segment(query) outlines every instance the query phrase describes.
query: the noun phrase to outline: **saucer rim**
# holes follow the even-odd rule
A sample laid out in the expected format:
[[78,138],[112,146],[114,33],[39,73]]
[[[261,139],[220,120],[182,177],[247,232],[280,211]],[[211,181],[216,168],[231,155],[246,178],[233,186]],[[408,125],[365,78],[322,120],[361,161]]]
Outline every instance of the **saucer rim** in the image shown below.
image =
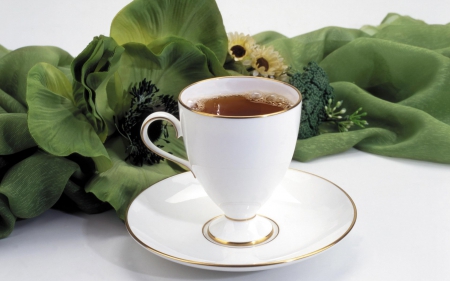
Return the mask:
[[187,173],[191,173],[189,171],[166,178],[154,183],[154,184],[143,190],[135,197],[129,205],[126,212],[125,221],[126,228],[128,232],[136,242],[154,254],[175,262],[207,267],[214,268],[212,267],[229,268],[242,268],[261,267],[278,265],[292,262],[307,258],[320,253],[330,248],[335,245],[340,241],[351,231],[355,224],[357,219],[357,208],[352,198],[348,194],[348,193],[336,184],[327,179],[312,173],[293,168],[289,168],[289,170],[293,170],[297,172],[304,173],[324,180],[332,184],[344,193],[350,201],[353,208],[354,214],[352,222],[348,229],[337,239],[331,243],[319,249],[300,256],[288,259],[277,261],[253,264],[222,264],[203,262],[190,260],[176,257],[165,253],[155,249],[146,244],[135,236],[128,222],[128,213],[131,206],[134,202],[143,192],[162,181],[167,179]]

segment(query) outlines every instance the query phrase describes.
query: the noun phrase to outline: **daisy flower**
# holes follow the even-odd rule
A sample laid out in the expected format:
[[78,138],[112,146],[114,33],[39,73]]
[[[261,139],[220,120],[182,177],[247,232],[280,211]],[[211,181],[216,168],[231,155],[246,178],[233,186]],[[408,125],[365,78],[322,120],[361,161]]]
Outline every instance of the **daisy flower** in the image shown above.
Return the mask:
[[287,66],[283,64],[283,59],[278,52],[274,50],[272,46],[268,47],[262,46],[264,47],[259,47],[254,49],[251,55],[252,59],[252,67],[254,68],[253,75],[256,76],[260,76],[272,78],[277,78],[281,76],[286,70]]
[[251,36],[240,33],[235,32],[233,33],[228,33],[228,50],[231,56],[237,61],[243,60],[244,58],[249,56],[254,48],[255,42],[253,38]]

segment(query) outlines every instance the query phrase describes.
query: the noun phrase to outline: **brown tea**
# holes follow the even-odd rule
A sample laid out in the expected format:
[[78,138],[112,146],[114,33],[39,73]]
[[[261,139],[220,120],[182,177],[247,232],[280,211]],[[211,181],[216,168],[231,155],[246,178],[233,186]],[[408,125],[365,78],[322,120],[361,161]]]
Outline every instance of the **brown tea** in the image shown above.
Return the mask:
[[195,102],[191,102],[191,108],[195,111],[216,115],[231,116],[245,116],[264,115],[278,112],[291,107],[291,103],[287,99],[280,95],[271,93],[267,94],[255,92],[251,93],[247,93],[228,95],[223,95],[199,100]]

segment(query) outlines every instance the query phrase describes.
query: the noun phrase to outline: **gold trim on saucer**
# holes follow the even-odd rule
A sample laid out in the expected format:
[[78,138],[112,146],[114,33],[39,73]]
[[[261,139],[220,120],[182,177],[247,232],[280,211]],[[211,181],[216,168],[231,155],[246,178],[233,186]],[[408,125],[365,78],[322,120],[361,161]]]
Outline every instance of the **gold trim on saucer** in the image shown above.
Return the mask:
[[[203,80],[193,83],[184,88],[180,93],[178,97],[178,101],[181,106],[190,111],[197,114],[206,116],[211,117],[219,118],[236,119],[243,119],[256,118],[267,117],[283,113],[288,111],[296,107],[301,103],[302,99],[302,95],[299,90],[290,84],[285,82],[273,79],[261,77],[247,76],[225,76],[221,77],[216,77]],[[290,107],[273,113],[260,115],[244,116],[239,116],[217,115],[211,114],[192,110],[190,107],[182,102],[181,97],[185,90],[194,85],[207,81],[212,80],[226,79],[228,78],[254,79],[270,80],[269,81],[283,84],[293,89],[298,93],[299,97],[298,101],[294,105]]]
[[[277,233],[275,237],[274,236],[272,240],[278,235],[279,231],[279,227],[277,223],[273,220],[265,216],[259,215],[259,216],[269,220],[272,225],[272,228],[270,232],[265,236],[259,239],[253,241],[243,242],[237,242],[227,241],[219,238],[213,235],[209,230],[209,226],[211,222],[218,218],[223,216],[226,217],[225,215],[219,215],[209,220],[204,224],[202,228],[202,232],[206,239],[210,241],[211,242],[216,242],[217,244],[221,244],[227,246],[237,247],[241,247],[256,246],[266,241],[271,238],[274,233],[274,225],[277,229]],[[234,220],[237,221],[247,221],[256,217],[256,215],[252,217],[253,218],[242,220]],[[208,237],[213,240],[213,241],[209,240]],[[206,232],[208,236],[207,238],[205,232]]]
[[[343,192],[351,202],[354,212],[353,220],[348,229],[337,239],[326,246],[319,249],[306,254],[288,259],[277,261],[261,263],[249,264],[220,264],[204,262],[196,261],[180,258],[164,253],[153,248],[149,246],[140,240],[132,231],[128,222],[128,213],[129,209],[133,202],[128,206],[125,218],[125,222],[127,230],[132,237],[140,244],[147,249],[155,254],[170,260],[172,260],[183,263],[195,264],[195,265],[215,267],[241,268],[246,267],[260,267],[279,264],[287,263],[295,261],[309,257],[317,254],[326,250],[330,248],[336,244],[340,241],[351,231],[354,226],[356,222],[357,216],[357,211],[356,206],[354,202],[350,196],[341,188],[332,182],[324,178],[311,173],[302,171],[297,169],[290,169],[303,173],[309,174],[324,180],[332,184]],[[136,198],[141,194],[139,194],[134,198]],[[146,190],[145,188],[141,193]]]
[[208,236],[216,242],[220,244],[226,245],[229,246],[252,246],[257,245],[264,242],[270,238],[273,234],[273,228],[271,231],[268,235],[260,239],[252,241],[246,242],[234,242],[223,240],[214,236],[214,235],[210,233],[209,228],[208,231]]

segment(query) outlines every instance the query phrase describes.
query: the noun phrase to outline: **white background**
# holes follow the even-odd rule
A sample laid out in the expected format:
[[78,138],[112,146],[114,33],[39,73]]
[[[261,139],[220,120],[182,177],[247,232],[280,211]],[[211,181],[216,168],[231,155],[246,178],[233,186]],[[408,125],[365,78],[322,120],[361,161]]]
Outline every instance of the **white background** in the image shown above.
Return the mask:
[[[376,1],[346,0],[333,1],[329,0],[280,0],[276,1],[250,0],[217,0],[227,32],[236,31],[252,34],[262,31],[273,30],[280,32],[290,37],[312,31],[330,25],[353,28],[359,28],[366,24],[375,25],[379,24],[388,12],[393,12],[421,19],[431,24],[441,24],[450,22],[450,1],[442,0],[417,1],[405,0],[380,0]],[[101,34],[108,35],[111,21],[117,12],[131,1],[125,0],[79,0],[75,1],[47,0],[0,0],[0,44],[9,49],[14,49],[29,45],[52,45],[60,47],[75,56],[80,53],[93,37]]]
[[[354,228],[344,240],[322,254],[294,265],[268,271],[249,273],[228,273],[199,270],[180,265],[158,258],[135,243],[125,230],[125,226],[112,211],[97,215],[67,214],[51,210],[36,218],[18,222],[11,236],[0,241],[0,280],[231,280],[450,280],[450,165],[391,158],[368,154],[352,149],[344,153],[315,160],[308,163],[293,163],[293,167],[317,174],[338,184],[352,196],[358,208],[358,219]],[[223,16],[227,31],[240,31],[251,34],[266,30],[276,30],[290,37],[330,25],[358,28],[366,24],[377,25],[389,11],[412,16],[430,23],[450,23],[450,1],[343,1],[255,1],[220,0],[218,4]],[[129,1],[83,0],[74,1],[38,0],[0,0],[0,44],[9,49],[30,45],[55,45],[68,51],[75,56],[98,34],[109,35],[109,26],[113,17]]]

